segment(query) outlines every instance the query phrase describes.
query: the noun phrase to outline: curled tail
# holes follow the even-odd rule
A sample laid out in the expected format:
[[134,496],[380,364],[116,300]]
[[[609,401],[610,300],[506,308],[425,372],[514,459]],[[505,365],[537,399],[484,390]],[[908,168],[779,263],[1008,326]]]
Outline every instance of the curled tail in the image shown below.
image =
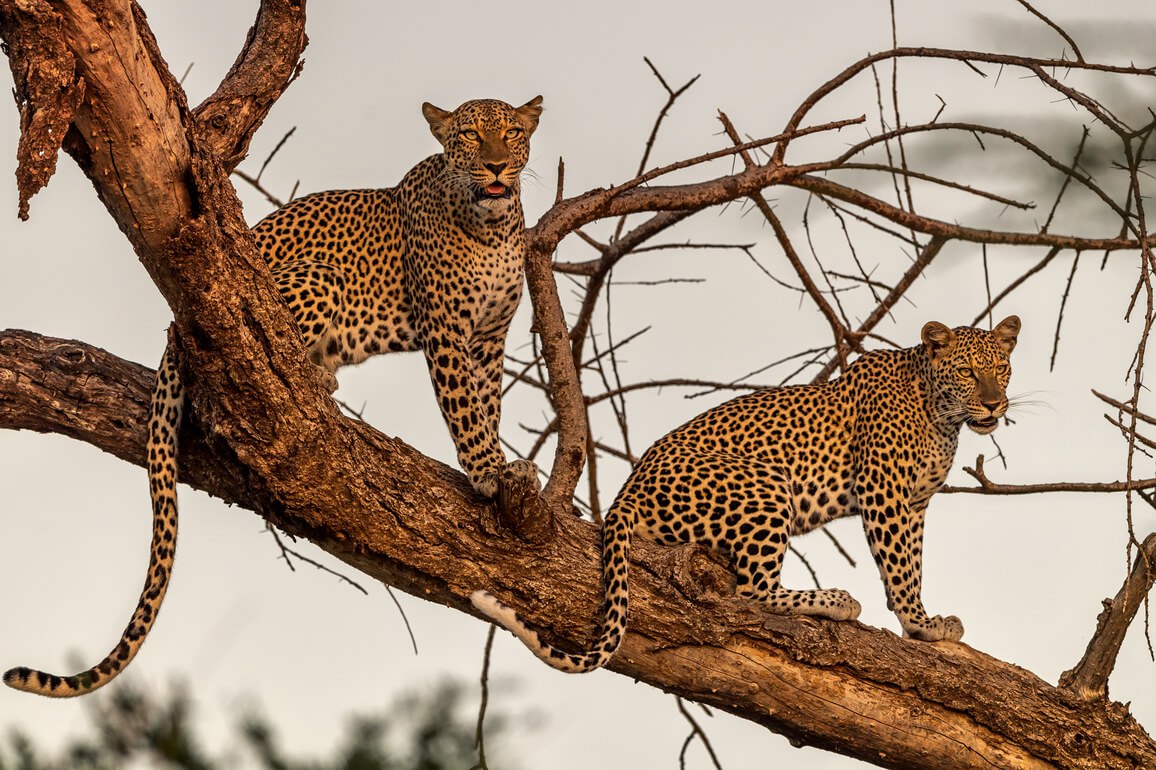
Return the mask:
[[150,630],[165,596],[173,562],[177,528],[176,476],[177,470],[177,435],[183,412],[184,394],[174,352],[170,345],[158,370],[153,394],[147,441],[147,461],[153,512],[153,527],[148,574],[136,609],[117,646],[96,666],[72,676],[61,676],[23,667],[10,669],[3,676],[4,682],[13,688],[49,697],[72,697],[93,691],[109,683],[131,662]]
[[513,609],[501,603],[489,593],[480,590],[470,594],[473,605],[495,622],[510,631],[539,658],[554,668],[570,673],[583,673],[602,667],[613,657],[621,643],[626,631],[629,599],[628,578],[630,544],[636,517],[633,505],[619,500],[610,508],[602,528],[602,549],[603,583],[605,598],[598,640],[589,652],[578,654],[567,653],[542,642],[536,633],[519,618]]

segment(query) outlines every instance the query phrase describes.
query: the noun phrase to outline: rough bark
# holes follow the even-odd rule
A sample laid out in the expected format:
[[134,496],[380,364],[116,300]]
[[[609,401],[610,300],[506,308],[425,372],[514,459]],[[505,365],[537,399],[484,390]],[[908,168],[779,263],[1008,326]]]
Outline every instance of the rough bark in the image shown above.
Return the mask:
[[[669,549],[640,543],[633,553],[631,631],[611,670],[755,721],[800,743],[826,748],[886,767],[915,768],[1048,767],[1123,768],[1156,766],[1156,745],[1119,703],[1083,699],[959,643],[925,644],[858,624],[766,616],[729,597],[732,584],[727,570],[696,549]],[[343,483],[293,485],[290,503],[280,483],[277,495],[244,480],[270,478],[300,453],[288,442],[249,468],[215,452],[194,432],[182,436],[184,481],[240,506],[255,510],[295,536],[307,538],[363,573],[426,599],[472,613],[468,593],[483,585],[547,632],[551,640],[576,648],[586,644],[600,603],[597,534],[594,525],[573,517],[557,517],[554,539],[535,547],[502,532],[493,506],[479,503],[461,474],[358,422],[341,421],[334,436],[317,439],[316,448]],[[140,465],[143,460],[144,428],[150,382],[145,369],[80,343],[8,331],[0,341],[0,426],[66,433]]]
[[[476,497],[462,475],[364,424],[341,417],[307,363],[291,318],[253,247],[227,176],[268,107],[293,76],[304,39],[301,5],[268,0],[234,71],[206,105],[190,113],[136,5],[123,0],[0,0],[0,35],[8,44],[27,141],[46,146],[69,124],[65,148],[77,161],[172,307],[193,415],[182,434],[182,479],[307,538],[369,576],[427,599],[470,613],[469,593],[483,587],[520,611],[553,641],[581,647],[600,603],[597,538],[593,525],[570,516],[555,516],[553,537],[533,545],[504,533],[492,506]],[[610,669],[739,715],[791,738],[889,767],[1156,767],[1156,745],[1120,704],[1078,699],[1027,672],[957,644],[922,644],[860,625],[765,616],[731,599],[727,570],[699,551],[638,545],[632,579],[632,629]],[[146,369],[80,343],[11,331],[0,334],[0,427],[64,433],[141,465],[150,374]],[[771,182],[812,184],[806,170],[772,165],[699,186],[597,191],[579,197],[535,227],[531,276],[540,333],[550,337],[552,386],[565,389],[570,348],[558,305],[538,302],[553,288],[544,267],[557,239],[583,221],[633,210],[684,209],[747,195]],[[30,192],[47,181],[52,169],[21,165]],[[568,477],[547,490],[565,505],[574,486]],[[580,450],[564,441],[568,475],[581,466]],[[215,120],[223,104],[245,116],[234,125]],[[68,96],[42,105],[49,83]],[[250,55],[260,48],[268,66],[252,67]],[[1123,248],[1128,239],[1098,242],[1101,248]],[[41,105],[52,119],[34,120]]]

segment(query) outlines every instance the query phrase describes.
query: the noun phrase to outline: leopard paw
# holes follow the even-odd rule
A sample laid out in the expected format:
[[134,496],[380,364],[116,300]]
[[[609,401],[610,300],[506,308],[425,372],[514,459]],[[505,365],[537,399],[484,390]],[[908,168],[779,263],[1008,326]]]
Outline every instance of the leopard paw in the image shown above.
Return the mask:
[[493,498],[497,496],[499,489],[499,474],[494,472],[471,478],[471,486],[480,494],[488,498]]
[[915,623],[904,623],[904,632],[907,637],[924,641],[958,641],[963,636],[964,628],[960,619],[955,616],[934,616]]
[[338,388],[338,382],[333,372],[330,371],[324,367],[317,365],[316,369],[319,377],[323,385],[331,396]]
[[861,604],[848,592],[841,589],[829,589],[825,592],[829,595],[824,603],[824,611],[821,616],[834,620],[856,620],[861,612]]

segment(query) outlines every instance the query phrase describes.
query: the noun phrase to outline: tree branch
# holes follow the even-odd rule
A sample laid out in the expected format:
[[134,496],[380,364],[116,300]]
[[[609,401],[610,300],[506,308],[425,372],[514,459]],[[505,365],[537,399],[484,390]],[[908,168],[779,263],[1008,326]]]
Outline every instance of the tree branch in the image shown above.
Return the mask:
[[[995,660],[962,644],[923,644],[860,625],[766,615],[749,603],[732,599],[733,576],[714,558],[697,549],[661,547],[642,542],[632,552],[632,629],[610,669],[756,722],[793,739],[895,768],[1045,767],[1047,763],[1081,767],[1116,768],[1156,763],[1156,746],[1118,703],[1075,701],[1023,669]],[[232,458],[214,454],[199,436],[182,436],[182,478],[210,493],[259,512],[293,536],[306,538],[370,577],[432,601],[472,613],[468,595],[482,584],[558,641],[582,647],[601,601],[597,534],[594,525],[569,516],[556,519],[556,540],[537,548],[499,534],[491,507],[480,506],[462,475],[361,423],[344,420],[341,434],[314,446],[343,482],[299,489],[291,496],[236,479],[245,473]],[[20,427],[71,434],[141,465],[150,384],[147,370],[88,346],[20,332],[0,334],[0,428]],[[92,387],[51,389],[62,382],[90,382]],[[93,430],[91,426],[121,425],[118,430]],[[316,453],[293,452],[300,461]]]
[[1058,492],[1128,492],[1156,488],[1156,478],[1106,482],[1054,482],[1030,484],[1004,484],[991,481],[984,471],[984,455],[978,455],[974,468],[965,466],[963,470],[975,479],[980,485],[976,487],[965,487],[946,485],[940,489],[940,493],[990,494],[997,495],[1019,495]]
[[1108,698],[1108,681],[1127,631],[1140,605],[1146,601],[1156,579],[1156,532],[1148,536],[1140,547],[1130,574],[1113,600],[1104,600],[1104,609],[1097,618],[1096,629],[1081,660],[1074,668],[1064,672],[1059,679],[1059,687],[1072,692],[1084,700]]
[[200,138],[208,143],[227,171],[232,171],[247,154],[251,138],[266,116],[269,110],[303,67],[300,57],[308,42],[305,32],[305,3],[298,0],[262,0],[258,15],[234,64],[215,92],[193,111]]

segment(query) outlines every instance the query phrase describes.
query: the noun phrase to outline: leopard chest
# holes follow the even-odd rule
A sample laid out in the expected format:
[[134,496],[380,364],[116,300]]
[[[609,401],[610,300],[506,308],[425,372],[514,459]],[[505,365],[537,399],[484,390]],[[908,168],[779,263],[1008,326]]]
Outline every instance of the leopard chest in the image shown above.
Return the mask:
[[524,266],[524,241],[519,232],[518,235],[481,245],[466,254],[461,255],[459,263],[463,268],[459,277],[460,298],[456,305],[457,315],[474,336],[488,337],[505,330],[516,310],[522,293]]
[[909,500],[912,507],[919,508],[925,506],[930,498],[941,488],[945,481],[953,463],[958,443],[958,432],[945,435],[937,431],[929,432],[926,441],[922,442],[921,451],[917,453]]

